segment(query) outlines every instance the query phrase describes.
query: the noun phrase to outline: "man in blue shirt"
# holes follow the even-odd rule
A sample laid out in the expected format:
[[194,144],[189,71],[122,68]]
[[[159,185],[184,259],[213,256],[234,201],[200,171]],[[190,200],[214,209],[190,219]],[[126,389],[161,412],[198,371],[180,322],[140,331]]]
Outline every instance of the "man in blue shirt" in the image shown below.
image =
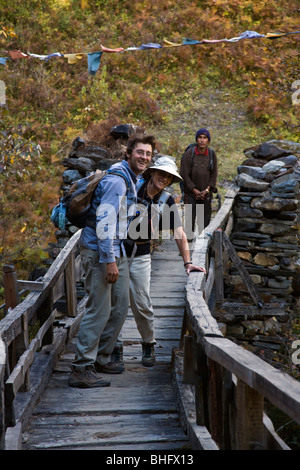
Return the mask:
[[100,181],[96,189],[92,203],[92,211],[95,215],[95,223],[84,228],[81,235],[81,258],[85,273],[86,290],[88,294],[86,310],[82,319],[77,340],[77,349],[69,380],[69,386],[84,388],[109,386],[110,382],[102,378],[98,372],[111,373],[120,373],[124,370],[123,366],[111,362],[110,357],[117,337],[126,317],[129,303],[129,279],[128,262],[122,241],[127,235],[128,224],[134,214],[134,209],[137,197],[136,192],[137,177],[148,167],[155,148],[155,140],[152,135],[134,135],[128,142],[125,160],[112,166],[105,177]]

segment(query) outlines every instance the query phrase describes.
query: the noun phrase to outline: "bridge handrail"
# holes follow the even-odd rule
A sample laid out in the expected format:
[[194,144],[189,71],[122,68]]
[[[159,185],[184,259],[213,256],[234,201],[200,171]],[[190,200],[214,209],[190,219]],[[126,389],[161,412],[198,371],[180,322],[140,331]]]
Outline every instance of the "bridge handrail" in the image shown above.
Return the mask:
[[[197,425],[206,427],[218,448],[233,449],[278,448],[287,450],[286,444],[275,434],[272,424],[264,412],[264,402],[265,398],[300,425],[300,383],[288,375],[270,365],[252,353],[224,337],[207,304],[215,278],[215,266],[219,261],[211,255],[214,248],[214,233],[220,229],[229,235],[232,224],[231,211],[235,195],[239,192],[238,188],[232,187],[226,195],[224,203],[208,227],[201,233],[196,242],[192,259],[194,264],[206,266],[207,274],[195,272],[190,274],[186,287],[186,305],[183,329],[182,347],[183,351],[183,384],[189,384],[194,387],[195,401],[195,413]],[[199,449],[203,445],[199,440]]]
[[[25,299],[14,308],[9,310],[7,314],[0,322],[0,449],[7,449],[5,434],[9,428],[16,427],[17,423],[24,423],[30,417],[30,413],[42,389],[45,385],[46,367],[51,375],[52,366],[58,354],[69,339],[71,329],[73,335],[76,331],[74,325],[79,323],[85,301],[85,298],[77,305],[76,282],[80,276],[80,266],[75,258],[79,248],[79,237],[82,230],[78,230],[66,244],[48,270],[43,279],[42,290],[30,292]],[[63,324],[61,328],[54,328],[55,315],[54,302],[59,299],[63,294],[66,298],[67,315],[71,318]],[[34,363],[40,360],[44,375],[31,379],[31,370]],[[22,397],[16,411],[15,401],[19,391],[28,397],[27,401]],[[32,325],[37,325],[37,331],[33,331]]]

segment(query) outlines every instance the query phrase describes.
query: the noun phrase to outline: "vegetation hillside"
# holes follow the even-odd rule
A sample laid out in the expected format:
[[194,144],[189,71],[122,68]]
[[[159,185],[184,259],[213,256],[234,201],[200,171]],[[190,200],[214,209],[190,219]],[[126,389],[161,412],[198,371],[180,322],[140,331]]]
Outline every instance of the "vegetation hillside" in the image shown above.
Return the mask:
[[[254,31],[262,35],[269,33],[289,33],[299,30],[299,2],[295,0],[209,0],[168,0],[161,2],[154,0],[22,0],[0,0],[1,11],[0,30],[0,57],[9,59],[0,61],[0,84],[5,85],[5,105],[1,105],[0,178],[1,189],[0,210],[0,264],[15,263],[19,279],[26,279],[29,272],[47,255],[44,249],[54,237],[54,227],[50,220],[50,213],[58,198],[63,168],[60,163],[73,139],[102,121],[137,124],[156,134],[162,152],[179,158],[185,147],[190,143],[199,127],[206,126],[212,131],[212,145],[219,157],[220,185],[236,175],[236,166],[242,161],[244,148],[271,138],[299,140],[299,104],[294,104],[292,86],[300,88],[299,53],[300,33],[274,38],[262,37],[237,41],[182,45],[183,38],[201,41],[238,37],[244,31]],[[124,48],[125,52],[103,52],[99,68],[94,75],[89,74],[87,54],[103,50],[101,46],[111,49]],[[83,55],[73,65],[64,57],[53,57],[45,61],[31,54],[48,55],[56,53]],[[170,45],[166,41],[173,43],[172,47],[141,50],[127,50],[148,43]],[[10,51],[20,51],[28,57],[12,59]]]

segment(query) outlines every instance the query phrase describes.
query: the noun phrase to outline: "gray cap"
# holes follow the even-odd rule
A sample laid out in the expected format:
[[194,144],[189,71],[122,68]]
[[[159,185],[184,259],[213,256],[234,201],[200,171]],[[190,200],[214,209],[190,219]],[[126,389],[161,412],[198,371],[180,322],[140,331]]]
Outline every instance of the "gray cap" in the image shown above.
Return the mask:
[[182,179],[178,172],[176,164],[170,157],[166,156],[161,156],[163,157],[158,158],[152,165],[147,168],[143,174],[144,179],[150,179],[150,170],[159,170],[164,171],[172,175],[173,177],[173,181],[171,182],[178,182],[182,181]]

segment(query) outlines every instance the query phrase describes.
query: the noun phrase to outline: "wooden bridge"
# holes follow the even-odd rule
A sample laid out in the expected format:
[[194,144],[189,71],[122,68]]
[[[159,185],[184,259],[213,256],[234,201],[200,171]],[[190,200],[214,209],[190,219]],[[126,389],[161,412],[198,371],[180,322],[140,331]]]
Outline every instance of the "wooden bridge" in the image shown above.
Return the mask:
[[[195,450],[290,449],[276,434],[270,420],[264,410],[265,398],[300,425],[300,383],[224,337],[209,307],[211,298],[222,288],[221,268],[222,245],[226,245],[232,227],[231,208],[238,188],[232,188],[226,195],[224,203],[211,223],[196,240],[193,255],[193,263],[207,267],[207,274],[193,273],[187,278],[174,240],[165,240],[153,254],[151,290],[155,314],[156,348],[157,364],[149,369],[142,366],[140,339],[130,310],[123,329],[125,371],[122,375],[110,376],[111,386],[103,389],[74,389],[68,386],[68,376],[75,349],[75,340],[86,302],[85,296],[78,300],[79,283],[82,273],[78,249],[79,231],[72,237],[42,279],[34,283],[18,281],[12,269],[6,267],[4,277],[8,310],[0,325],[0,450],[33,450],[38,449],[73,450],[77,449],[112,450],[190,451]],[[16,302],[19,287],[31,291],[22,303]],[[57,313],[61,299],[65,300],[66,314]]]

